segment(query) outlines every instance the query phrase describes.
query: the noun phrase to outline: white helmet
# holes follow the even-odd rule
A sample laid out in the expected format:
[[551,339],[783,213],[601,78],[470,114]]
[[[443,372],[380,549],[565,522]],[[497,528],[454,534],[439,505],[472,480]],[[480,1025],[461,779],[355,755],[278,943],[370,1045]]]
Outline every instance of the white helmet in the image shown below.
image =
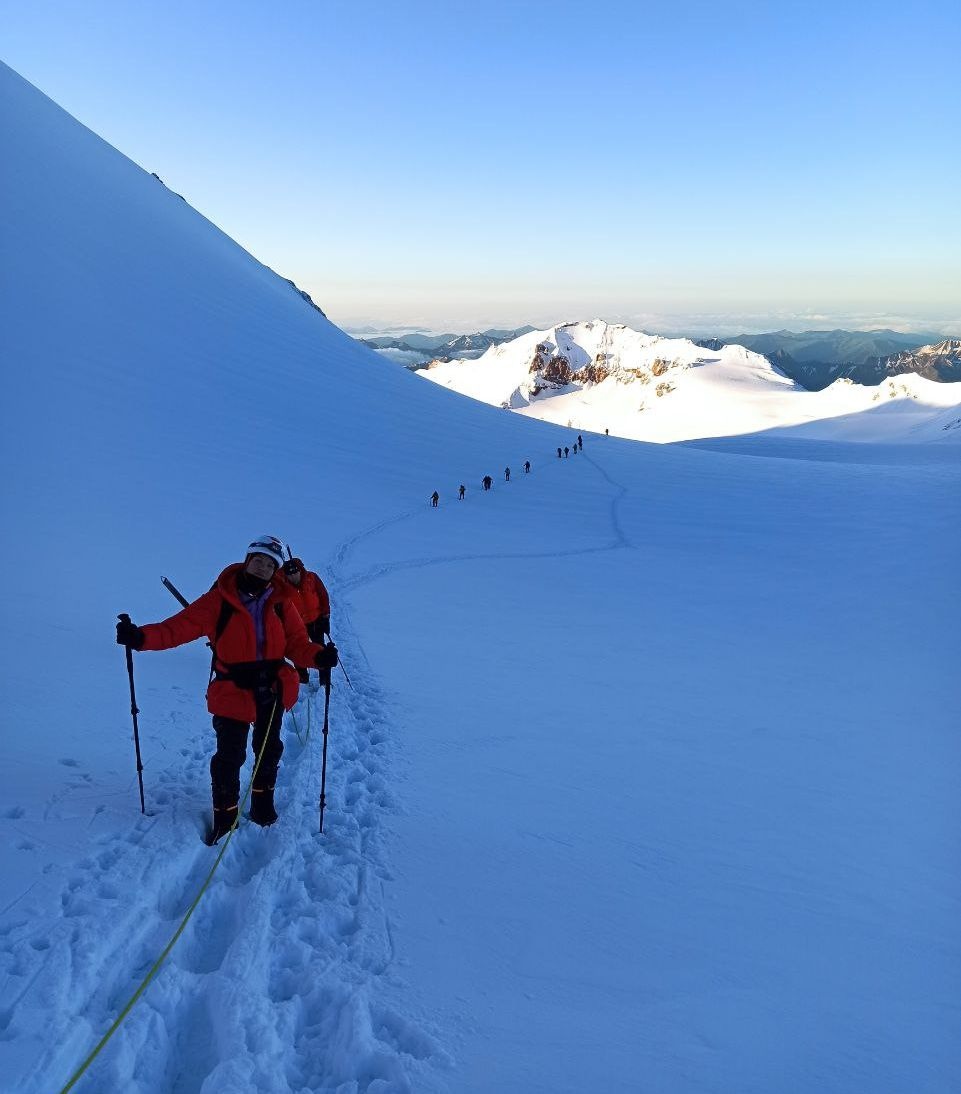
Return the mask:
[[265,535],[254,539],[247,548],[247,557],[253,554],[262,554],[271,558],[280,568],[284,563],[283,545],[275,536]]

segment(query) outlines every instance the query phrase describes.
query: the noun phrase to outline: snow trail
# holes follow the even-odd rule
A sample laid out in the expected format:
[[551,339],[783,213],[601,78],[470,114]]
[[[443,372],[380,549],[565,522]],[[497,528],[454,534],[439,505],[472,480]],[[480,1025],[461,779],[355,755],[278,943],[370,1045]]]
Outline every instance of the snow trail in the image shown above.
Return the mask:
[[[488,560],[549,560],[602,553],[633,546],[624,532],[619,517],[619,507],[629,494],[628,488],[619,483],[595,460],[587,460],[613,491],[609,508],[610,523],[613,535],[611,541],[601,545],[555,550],[494,551],[484,552],[454,553],[386,562],[350,574],[348,564],[352,552],[386,529],[422,516],[421,510],[411,510],[378,522],[348,538],[339,546],[327,566],[341,593],[348,593],[403,570],[417,570],[439,565]],[[544,456],[540,471],[514,476],[510,483],[499,482],[499,486],[509,488],[515,483],[530,483],[530,489],[537,490],[537,478],[547,473],[551,477],[556,470],[555,463]],[[497,492],[492,488],[489,499],[480,503],[497,505]],[[447,507],[441,506],[436,515],[442,520]],[[569,459],[560,473],[569,473],[568,466],[574,467]]]
[[[578,457],[553,462],[572,432],[456,396],[366,352],[189,206],[2,66],[4,194],[12,268],[2,327],[12,362],[1,406],[6,515],[29,535],[31,580],[11,582],[6,595],[7,798],[0,813],[6,909],[0,918],[0,1076],[27,1094],[56,1089],[122,1007],[187,908],[212,854],[198,842],[210,809],[206,764],[213,742],[202,698],[210,657],[200,644],[136,659],[149,810],[140,817],[123,659],[111,631],[118,610],[141,622],[170,614],[159,572],[197,591],[256,534],[269,529],[331,563],[336,632],[355,691],[335,674],[327,836],[317,839],[319,735],[299,749],[289,731],[277,798],[283,819],[267,833],[245,825],[184,938],[83,1084],[90,1090],[318,1092],[650,1090],[940,1094],[958,1073],[958,736],[954,728],[960,496],[954,444],[908,445],[958,418],[897,394],[877,409],[795,430],[674,448],[592,437]],[[535,473],[431,511],[425,497],[531,457]],[[735,385],[704,400],[713,434],[745,429]],[[669,413],[711,370],[678,368],[678,390],[660,400]],[[814,442],[835,432],[880,443]]]
[[[383,887],[390,875],[381,817],[397,808],[390,784],[390,713],[363,661],[352,691],[335,682],[332,692],[325,834],[317,834],[324,691],[302,691],[301,715],[320,698],[320,709],[311,711],[312,737],[304,746],[288,731],[277,791],[282,820],[265,831],[244,820],[183,936],[126,1019],[75,1089],[170,1090],[175,1092],[333,1090],[344,1082],[381,1083],[384,1090],[409,1091],[416,1067],[434,1067],[448,1058],[432,1036],[389,1007],[375,982],[390,975],[394,952]],[[103,837],[70,875],[60,901],[63,916],[44,923],[8,920],[0,945],[0,968],[5,973],[8,1003],[0,1017],[4,1029],[12,1016],[57,1001],[43,1041],[21,1046],[18,1089],[35,1094],[59,1088],[124,1005],[192,902],[216,852],[188,837],[201,832],[209,807],[201,806],[211,734],[200,729],[147,788],[152,815],[135,818],[131,831]],[[338,615],[337,637],[347,658],[360,663],[360,647],[349,635],[346,615]],[[144,915],[144,901],[123,899],[134,888],[151,892],[152,915]]]

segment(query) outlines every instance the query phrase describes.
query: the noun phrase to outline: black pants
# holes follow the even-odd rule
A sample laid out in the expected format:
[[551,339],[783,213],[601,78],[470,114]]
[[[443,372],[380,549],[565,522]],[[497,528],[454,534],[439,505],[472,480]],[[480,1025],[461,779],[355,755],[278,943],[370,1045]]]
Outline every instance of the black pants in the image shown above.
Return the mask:
[[[249,723],[216,715],[212,723],[217,739],[217,749],[210,762],[214,808],[228,808],[238,805],[240,792],[240,771],[246,759],[246,749]],[[273,788],[284,747],[280,735],[283,709],[273,690],[259,688],[254,694],[257,712],[252,741],[255,758],[267,737],[260,766],[254,781],[254,788],[260,790]]]

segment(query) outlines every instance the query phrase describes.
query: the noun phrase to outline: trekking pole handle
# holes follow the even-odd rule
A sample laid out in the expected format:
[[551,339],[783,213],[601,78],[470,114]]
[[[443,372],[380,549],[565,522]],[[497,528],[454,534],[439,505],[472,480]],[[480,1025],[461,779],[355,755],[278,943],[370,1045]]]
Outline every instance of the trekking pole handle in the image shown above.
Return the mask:
[[[351,690],[354,690],[349,676],[343,663],[343,659],[338,649],[338,665],[341,669],[345,677],[346,683]],[[336,645],[330,632],[328,631],[325,636],[330,640],[330,642]]]
[[[133,679],[133,670],[132,647],[129,645],[125,645],[126,658],[129,678],[131,699],[131,714],[135,715],[139,713],[139,709],[136,704],[135,693]],[[121,622],[130,624],[132,622],[128,613],[118,613],[118,618]]]
[[[138,719],[139,710],[136,700],[133,667],[132,647],[125,643],[125,653],[130,695],[133,730],[141,807],[142,814],[146,814],[143,780],[143,766],[140,747]],[[128,613],[119,613],[118,618],[121,622],[131,623]]]

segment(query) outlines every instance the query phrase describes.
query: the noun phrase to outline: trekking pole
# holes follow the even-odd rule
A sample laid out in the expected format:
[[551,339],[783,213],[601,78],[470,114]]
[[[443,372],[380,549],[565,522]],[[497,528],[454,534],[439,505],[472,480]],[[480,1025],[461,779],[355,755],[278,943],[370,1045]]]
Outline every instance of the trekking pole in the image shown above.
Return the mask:
[[338,656],[338,662],[344,674],[347,683],[351,690],[354,690],[352,684],[348,675],[344,667],[342,659]]
[[[338,664],[344,674],[347,685],[352,690],[354,690],[348,674],[344,666],[342,656],[338,655]],[[325,635],[333,641],[328,630]],[[328,679],[329,681],[329,674]]]
[[[132,647],[128,644],[125,648],[131,703],[131,711],[133,726],[141,808],[142,814],[145,814],[144,784],[142,775],[143,767],[140,748],[138,717],[139,710],[136,703],[133,669]],[[122,622],[130,624],[131,622],[129,615],[121,612],[117,618]]]
[[329,720],[329,710],[331,686],[329,675],[325,687],[325,699],[323,733],[322,770],[322,780],[319,805],[320,815],[320,823],[319,832],[323,834],[324,813],[326,801],[325,791],[326,781],[327,755]]

